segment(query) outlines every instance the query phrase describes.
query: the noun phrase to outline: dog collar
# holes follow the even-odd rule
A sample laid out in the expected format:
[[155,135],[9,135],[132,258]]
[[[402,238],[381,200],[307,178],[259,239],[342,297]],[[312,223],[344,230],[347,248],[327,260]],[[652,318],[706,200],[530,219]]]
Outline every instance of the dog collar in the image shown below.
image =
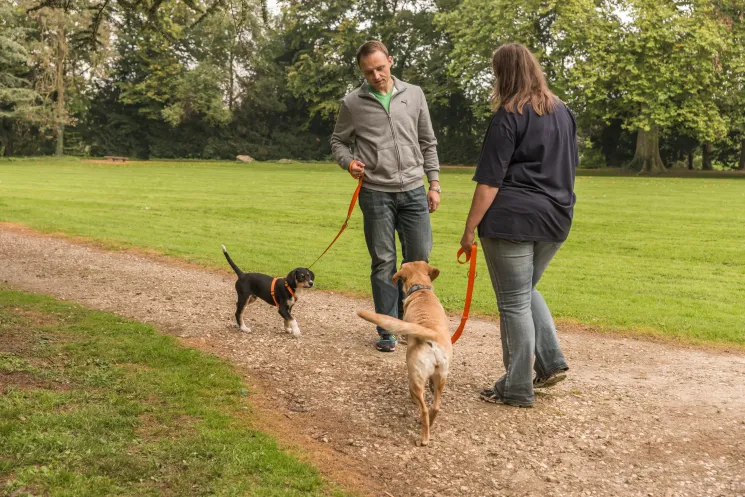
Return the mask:
[[408,289],[406,296],[408,297],[413,293],[420,290],[432,290],[432,286],[418,285],[414,285]]

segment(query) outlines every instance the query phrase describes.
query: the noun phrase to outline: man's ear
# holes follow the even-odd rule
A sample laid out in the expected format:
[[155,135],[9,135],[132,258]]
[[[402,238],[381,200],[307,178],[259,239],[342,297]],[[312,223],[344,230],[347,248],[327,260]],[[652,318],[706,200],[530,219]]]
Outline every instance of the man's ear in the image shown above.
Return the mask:
[[429,276],[431,281],[433,281],[438,277],[440,273],[440,269],[430,266],[429,267]]

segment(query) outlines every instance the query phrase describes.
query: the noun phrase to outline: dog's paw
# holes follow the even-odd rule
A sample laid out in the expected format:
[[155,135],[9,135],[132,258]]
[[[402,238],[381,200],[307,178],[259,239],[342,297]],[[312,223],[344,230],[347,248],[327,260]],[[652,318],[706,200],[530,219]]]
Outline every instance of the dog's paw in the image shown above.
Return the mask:
[[421,440],[417,440],[416,445],[420,447],[424,447],[428,445],[429,444],[429,440],[423,440],[419,439]]
[[285,329],[283,330],[287,333],[291,334],[293,333],[293,329],[290,327],[283,328]]
[[240,327],[240,331],[247,333],[250,333],[252,331],[249,327],[244,325]]
[[300,330],[296,320],[292,320],[291,323],[292,334],[296,336],[296,337],[300,336]]

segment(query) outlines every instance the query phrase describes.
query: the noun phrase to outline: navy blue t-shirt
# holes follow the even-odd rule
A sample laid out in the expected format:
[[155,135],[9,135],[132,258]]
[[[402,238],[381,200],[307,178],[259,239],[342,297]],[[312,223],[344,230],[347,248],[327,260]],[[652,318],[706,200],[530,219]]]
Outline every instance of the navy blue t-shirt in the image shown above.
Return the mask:
[[574,184],[576,169],[579,162],[576,133],[576,123],[573,115],[563,103],[557,101],[557,107],[551,114],[537,115],[530,104],[523,105],[522,114],[506,112],[502,107],[494,114],[484,138],[481,153],[473,180],[479,183],[500,188],[495,199],[479,225],[479,236],[483,238],[495,238],[519,241],[539,241],[562,242],[567,238],[571,226],[575,201]]

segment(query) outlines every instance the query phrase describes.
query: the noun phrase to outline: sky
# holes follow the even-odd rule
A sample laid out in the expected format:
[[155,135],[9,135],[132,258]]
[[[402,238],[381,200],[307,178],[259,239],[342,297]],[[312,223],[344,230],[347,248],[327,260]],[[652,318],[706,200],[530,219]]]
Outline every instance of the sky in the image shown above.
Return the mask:
[[278,4],[277,0],[267,0],[267,6],[270,13],[274,13],[274,14],[278,13],[279,8],[278,7],[277,2]]

